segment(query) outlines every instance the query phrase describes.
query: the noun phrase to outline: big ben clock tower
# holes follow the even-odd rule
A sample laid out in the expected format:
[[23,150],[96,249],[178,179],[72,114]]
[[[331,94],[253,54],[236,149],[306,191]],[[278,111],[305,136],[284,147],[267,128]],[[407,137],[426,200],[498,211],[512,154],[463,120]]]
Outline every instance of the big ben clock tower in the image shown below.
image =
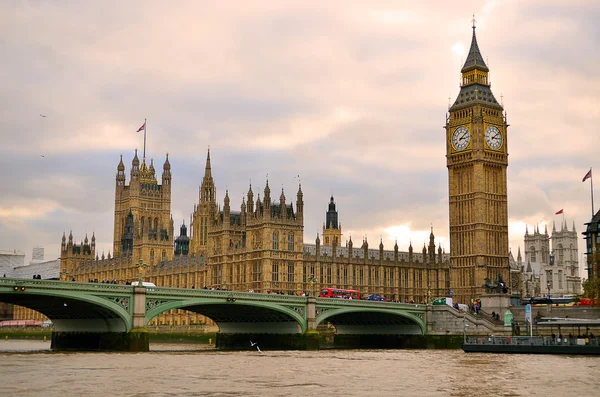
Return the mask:
[[488,76],[489,71],[479,50],[473,23],[472,41],[467,59],[461,70],[462,76],[459,95],[449,110],[446,122],[447,162],[449,185],[449,216],[451,265],[450,282],[456,301],[466,303],[484,293],[482,286],[487,278],[494,282],[499,273],[505,281],[509,278],[507,188],[507,168],[508,164],[507,141],[507,125],[503,109],[492,93]]

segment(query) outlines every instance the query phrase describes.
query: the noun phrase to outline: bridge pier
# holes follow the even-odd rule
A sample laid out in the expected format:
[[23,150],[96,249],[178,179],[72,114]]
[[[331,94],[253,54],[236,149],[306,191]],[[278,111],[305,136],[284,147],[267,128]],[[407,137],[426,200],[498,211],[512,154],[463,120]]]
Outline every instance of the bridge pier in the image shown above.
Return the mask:
[[316,298],[313,296],[309,296],[307,299],[306,314],[307,320],[307,332],[310,331],[316,331],[317,327],[316,318]]
[[145,330],[134,329],[130,332],[72,332],[54,331],[52,334],[51,349],[60,351],[65,350],[88,351],[112,351],[135,352],[142,352],[149,351],[149,333]]
[[146,329],[146,288],[142,286],[134,286],[133,309],[133,316],[132,321],[133,329]]

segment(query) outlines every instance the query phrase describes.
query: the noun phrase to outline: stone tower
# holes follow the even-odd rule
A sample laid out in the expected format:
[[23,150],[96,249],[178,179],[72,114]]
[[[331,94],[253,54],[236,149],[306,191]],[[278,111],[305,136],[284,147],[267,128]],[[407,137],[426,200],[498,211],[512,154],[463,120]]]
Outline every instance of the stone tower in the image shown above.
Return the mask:
[[162,173],[162,184],[158,184],[152,158],[148,167],[145,157],[140,164],[136,150],[132,163],[129,186],[126,184],[125,169],[122,159],[122,155],[117,168],[115,198],[114,237],[113,248],[113,257],[119,257],[124,256],[131,257],[134,263],[141,260],[150,265],[171,259],[173,255],[173,224],[171,216],[171,168],[167,154]]
[[76,244],[73,239],[72,230],[67,238],[63,232],[61,244],[61,253],[60,257],[61,263],[61,278],[66,279],[70,279],[75,273],[76,267],[80,265],[81,261],[94,259],[96,254],[95,251],[96,245],[95,236],[93,233],[90,241],[86,233],[85,238],[80,244]]
[[[208,236],[209,222],[214,222],[217,213],[216,194],[216,190],[211,170],[210,151],[208,149],[204,176],[199,191],[199,202],[195,207],[192,216],[190,248],[190,254],[202,256],[206,256],[208,245]],[[251,189],[250,187],[249,198],[251,195]]]
[[342,233],[341,223],[338,222],[338,213],[336,209],[336,205],[333,196],[331,196],[328,208],[326,215],[326,221],[323,225],[323,242],[325,246],[340,246]]
[[482,287],[487,276],[494,281],[499,273],[508,283],[509,269],[507,190],[507,176],[506,171],[508,163],[507,142],[507,124],[503,109],[493,95],[488,75],[489,71],[479,50],[473,25],[472,41],[467,59],[461,70],[462,76],[459,95],[449,110],[446,121],[447,163],[449,182],[449,215],[451,258],[451,287],[458,302],[469,303],[470,299],[480,296],[484,291]]
[[554,223],[553,226],[551,243],[552,247],[552,258],[550,272],[545,274],[551,274],[551,294],[555,296],[568,294],[569,295],[579,294],[581,291],[581,280],[579,274],[578,238],[574,223],[571,231],[569,230],[566,220],[564,218],[558,231]]

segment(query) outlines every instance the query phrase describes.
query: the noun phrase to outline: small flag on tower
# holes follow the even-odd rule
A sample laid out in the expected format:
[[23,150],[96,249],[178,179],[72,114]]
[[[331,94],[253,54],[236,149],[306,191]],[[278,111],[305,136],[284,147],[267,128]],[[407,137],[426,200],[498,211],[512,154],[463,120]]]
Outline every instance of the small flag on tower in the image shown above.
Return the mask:
[[592,170],[590,169],[583,178],[582,181],[583,182],[584,182],[588,179],[592,177]]
[[554,214],[557,215],[563,214],[563,209],[562,209],[558,211]]
[[145,131],[146,126],[146,122],[144,122],[142,126],[136,131],[139,132],[144,130]]

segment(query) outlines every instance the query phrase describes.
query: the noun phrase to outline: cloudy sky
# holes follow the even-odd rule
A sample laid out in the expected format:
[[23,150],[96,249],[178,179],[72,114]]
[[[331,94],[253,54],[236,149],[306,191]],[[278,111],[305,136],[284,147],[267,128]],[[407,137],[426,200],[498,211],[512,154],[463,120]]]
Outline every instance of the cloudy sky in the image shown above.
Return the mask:
[[590,184],[580,182],[591,166],[600,178],[600,142],[600,2],[591,0],[339,1],[286,0],[282,1],[56,1],[8,0],[0,3],[0,72],[3,78],[0,102],[0,249],[21,249],[30,259],[32,246],[45,246],[47,260],[58,256],[62,233],[72,230],[76,241],[95,232],[99,252],[112,250],[115,172],[122,153],[128,174],[135,148],[143,148],[143,134],[135,131],[148,118],[147,154],[160,170],[168,151],[173,173],[172,213],[177,227],[188,218],[197,200],[208,146],[220,203],[228,187],[233,208],[238,208],[251,180],[255,194],[263,190],[267,174],[276,198],[282,185],[288,199],[295,199],[299,174],[305,198],[305,242],[313,242],[323,223],[330,194],[336,198],[345,239],[351,235],[357,245],[365,235],[373,248],[381,239],[390,250],[396,238],[402,251],[411,243],[420,250],[432,225],[437,239],[448,252],[448,193],[444,125],[448,102],[458,95],[460,70],[470,44],[472,14],[476,17],[478,42],[491,71],[492,91],[505,105],[510,126],[508,175],[510,244],[513,251],[523,244],[524,226],[562,221],[553,213],[564,208],[567,222],[581,232],[591,215]]

